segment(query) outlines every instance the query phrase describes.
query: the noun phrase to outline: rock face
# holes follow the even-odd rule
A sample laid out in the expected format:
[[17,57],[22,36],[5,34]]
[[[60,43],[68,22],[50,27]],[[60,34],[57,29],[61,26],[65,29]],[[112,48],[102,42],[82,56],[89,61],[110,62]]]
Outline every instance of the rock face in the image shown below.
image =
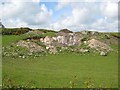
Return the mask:
[[101,41],[94,39],[92,39],[88,41],[88,45],[89,47],[94,49],[98,51],[107,51],[107,52],[111,50],[112,50],[109,46],[104,43],[100,42]]
[[29,42],[21,40],[18,42],[17,41],[17,46],[25,47],[31,52],[39,52],[44,50],[42,47],[37,44],[33,42],[27,41]]

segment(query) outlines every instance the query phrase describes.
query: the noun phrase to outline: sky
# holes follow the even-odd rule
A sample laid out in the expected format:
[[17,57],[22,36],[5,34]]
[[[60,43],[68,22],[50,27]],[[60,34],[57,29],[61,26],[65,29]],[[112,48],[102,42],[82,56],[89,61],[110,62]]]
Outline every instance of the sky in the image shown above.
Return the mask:
[[57,31],[66,28],[72,31],[76,31],[87,30],[105,32],[114,32],[118,31],[118,0],[1,0],[0,3],[0,18],[5,27],[10,28],[22,27],[26,27],[38,29],[38,28],[51,29]]

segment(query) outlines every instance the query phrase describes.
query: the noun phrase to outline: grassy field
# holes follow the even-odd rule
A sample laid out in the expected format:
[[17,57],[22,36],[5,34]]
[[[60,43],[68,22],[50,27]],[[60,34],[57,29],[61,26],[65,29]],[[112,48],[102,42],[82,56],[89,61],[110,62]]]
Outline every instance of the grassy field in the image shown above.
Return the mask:
[[94,86],[92,87],[110,87],[115,88],[113,87],[118,87],[118,65],[117,54],[113,53],[106,57],[101,56],[97,55],[86,55],[80,56],[82,55],[69,53],[68,54],[52,55],[44,56],[36,58],[32,59],[34,58],[20,59],[21,58],[16,59],[8,58],[3,58],[3,78],[7,77],[12,79],[12,80],[16,81],[16,84],[23,85],[27,84],[29,86],[34,85],[32,86],[41,87],[70,87],[70,81],[72,81],[74,76],[78,77],[77,78],[77,81],[74,82],[76,83],[75,87],[85,87],[87,86],[83,83],[86,82],[90,78],[92,79]]
[[[2,62],[2,74],[3,84],[6,80],[7,81],[6,84],[17,85],[23,85],[23,86],[27,85],[29,87],[33,87],[31,86],[44,88],[49,87],[81,87],[79,88],[85,87],[89,87],[87,86],[94,87],[108,87],[113,88],[118,87],[118,56],[117,52],[113,52],[106,56],[102,56],[93,54],[79,55],[81,54],[71,53],[62,53],[58,55],[50,55],[33,58],[34,57],[24,58],[26,59],[19,58],[15,58],[15,59],[11,57],[3,57]],[[5,34],[2,38],[2,44],[3,46],[7,46],[14,42],[25,38],[17,35],[13,35],[7,36]],[[114,49],[117,50],[117,46],[113,46]]]

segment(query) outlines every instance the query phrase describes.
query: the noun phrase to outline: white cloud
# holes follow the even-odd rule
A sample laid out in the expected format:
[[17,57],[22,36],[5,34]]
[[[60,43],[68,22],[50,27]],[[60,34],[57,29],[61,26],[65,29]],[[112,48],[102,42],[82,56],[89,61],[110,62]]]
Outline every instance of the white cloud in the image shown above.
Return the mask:
[[9,20],[5,20],[4,22],[5,24],[6,22],[5,27],[12,27],[10,28],[15,27],[24,27],[28,26],[26,22],[22,21],[19,19],[14,19],[16,20],[12,19],[7,19]]
[[10,1],[12,2],[8,2],[1,4],[0,5],[0,10],[1,10],[0,14],[0,18],[4,18],[11,17],[17,14],[22,8],[22,3],[16,2],[14,2]]
[[79,3],[73,2],[69,2],[69,0],[67,0],[64,4],[64,0],[63,0],[57,4],[59,5],[57,6],[61,7],[57,10],[62,9],[69,5],[70,6],[72,7],[72,11],[71,15],[67,16],[65,16],[67,17],[60,20],[53,24],[54,29],[55,28],[59,28],[60,29],[64,27],[64,28],[68,27],[66,28],[71,28],[71,30],[76,31],[87,29],[87,30],[104,31],[117,31],[118,29],[117,14],[118,16],[118,4],[116,2],[119,0],[112,0],[108,1],[104,0],[98,1],[100,3],[96,3],[96,0],[92,0],[89,2],[87,2],[87,0],[84,2]]
[[101,6],[101,11],[103,14],[105,16],[109,18],[116,18],[118,15],[118,4],[117,3],[113,3],[109,2],[107,3],[103,3]]
[[34,2],[39,3],[41,1],[39,0],[31,0]]
[[110,21],[103,18],[101,18],[99,19],[91,25],[91,28],[95,29],[99,31],[108,31],[109,32],[114,31],[118,31],[118,20],[115,20],[111,22]]
[[[64,17],[58,21],[56,21],[53,25],[52,23],[52,27],[56,28],[54,29],[70,28],[71,30],[78,31],[83,29],[87,29],[85,24],[86,24],[94,22],[94,15],[98,13],[98,12],[95,11],[98,9],[98,6],[93,3],[82,3],[84,2],[80,3],[78,3],[72,2],[74,3],[70,3],[72,8],[71,13],[72,14],[65,16],[67,17]],[[89,8],[92,6],[92,7],[90,10]],[[94,5],[96,6],[93,6]]]
[[[85,0],[86,2],[77,2],[69,0],[61,0],[55,7],[57,11],[52,10],[44,4],[39,4],[39,0],[31,0],[31,2],[24,2],[24,0],[22,0],[22,2],[19,1],[21,0],[11,0],[11,2],[7,2],[0,5],[0,10],[2,10],[0,13],[0,19],[1,17],[4,21],[2,22],[6,25],[4,26],[13,27],[11,26],[16,27],[26,26],[38,28],[45,28],[59,30],[65,28],[67,28],[74,31],[86,30],[86,29],[90,30],[109,31],[117,31],[117,16],[118,10],[117,12],[118,6],[117,8],[117,3],[113,3],[106,1],[106,3],[98,3],[94,2],[97,0],[89,0],[92,2],[88,2]],[[70,7],[70,14],[66,14],[65,13],[64,17],[53,20],[56,16],[55,12],[59,12],[59,10],[65,10],[66,7]],[[63,15],[63,13],[57,13],[59,14]],[[103,0],[100,2],[104,1],[106,0]],[[65,12],[67,13],[67,11]],[[55,17],[54,15],[55,13]]]
[[56,10],[59,10],[65,7],[70,4],[71,4],[71,1],[69,0],[59,0],[59,1],[56,7]]
[[51,18],[52,12],[53,14],[52,10],[48,10],[46,6],[43,4],[40,6],[40,11],[36,16],[37,19],[36,20],[37,23],[43,24],[49,22]]
[[72,12],[73,16],[73,21],[74,19],[75,23],[81,23],[79,24],[84,23],[89,20],[87,19],[90,19],[90,16],[88,16],[90,13],[88,9],[84,8],[75,8],[75,10],[74,8]]
[[[38,4],[41,3],[37,0],[32,0],[30,3],[30,1],[28,2],[24,2],[24,0],[12,0],[9,2],[7,2],[0,4],[0,11],[1,9],[0,15],[0,19],[1,17],[5,26],[9,26],[12,24],[9,22],[10,23],[4,23],[5,20],[9,19],[11,20],[15,20],[15,21],[19,19],[19,22],[20,20],[22,24],[23,22],[30,26],[31,25],[37,25],[44,24],[49,22],[52,15],[52,10],[49,10],[44,4],[40,5]],[[17,23],[16,26],[18,26]],[[8,25],[7,25],[6,24],[10,24]]]

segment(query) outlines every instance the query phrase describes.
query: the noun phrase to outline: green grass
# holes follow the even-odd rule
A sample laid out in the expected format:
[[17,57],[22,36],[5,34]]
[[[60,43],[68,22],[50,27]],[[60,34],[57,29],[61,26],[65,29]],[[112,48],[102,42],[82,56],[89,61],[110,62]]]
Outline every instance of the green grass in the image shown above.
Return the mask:
[[26,38],[28,36],[26,35],[3,35],[2,38],[2,46],[8,46],[13,43]]
[[6,77],[8,77],[16,81],[16,84],[23,85],[29,83],[29,85],[33,85],[37,87],[41,87],[43,88],[51,86],[52,87],[70,87],[70,81],[71,81],[73,76],[77,76],[77,85],[74,87],[85,87],[85,85],[83,84],[90,76],[94,82],[94,87],[100,87],[98,86],[107,87],[113,88],[118,87],[118,56],[115,52],[111,53],[107,56],[102,56],[96,55],[96,56],[92,54],[90,55],[83,55],[72,53],[70,53],[55,55],[42,56],[37,58],[29,58],[23,59],[19,58],[15,59],[4,57],[3,60],[3,78]]

